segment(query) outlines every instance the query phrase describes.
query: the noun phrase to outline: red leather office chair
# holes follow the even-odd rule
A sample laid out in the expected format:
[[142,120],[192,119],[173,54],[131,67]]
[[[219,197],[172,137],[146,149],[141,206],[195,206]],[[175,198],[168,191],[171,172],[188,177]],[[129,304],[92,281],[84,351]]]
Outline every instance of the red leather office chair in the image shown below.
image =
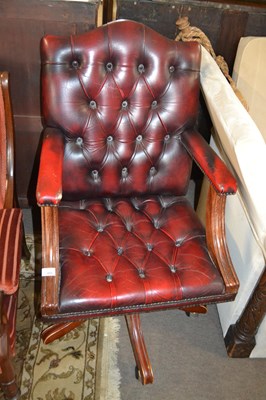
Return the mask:
[[10,100],[8,76],[7,72],[0,72],[0,385],[6,399],[19,399],[19,390],[16,382],[14,368],[12,362],[15,350],[16,314],[20,264],[21,254],[22,232],[22,212],[19,208],[15,208],[14,183],[14,137],[11,105]]
[[[43,262],[42,271],[42,316],[55,324],[42,333],[46,342],[56,339],[88,317],[125,314],[137,366],[143,383],[153,382],[153,376],[140,325],[139,313],[172,308],[205,312],[204,304],[232,300],[236,295],[238,284],[226,246],[224,228],[224,211],[226,195],[236,193],[236,182],[223,163],[195,129],[198,108],[200,57],[199,44],[174,42],[137,22],[121,20],[105,25],[85,34],[68,37],[45,36],[41,44],[42,72],[42,106],[45,125],[37,190],[37,199],[42,215]],[[209,197],[206,233],[186,197],[193,159],[212,182]]]

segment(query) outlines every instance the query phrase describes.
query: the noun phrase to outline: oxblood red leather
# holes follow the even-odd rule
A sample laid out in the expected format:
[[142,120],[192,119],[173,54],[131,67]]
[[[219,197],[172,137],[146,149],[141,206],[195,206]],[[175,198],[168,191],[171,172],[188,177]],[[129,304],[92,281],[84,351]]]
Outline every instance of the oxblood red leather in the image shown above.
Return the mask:
[[192,166],[192,156],[220,193],[233,193],[236,189],[235,181],[222,162],[194,130],[197,115],[199,90],[200,46],[195,42],[182,43],[169,40],[141,24],[130,21],[117,21],[84,34],[68,37],[45,36],[41,45],[42,69],[42,100],[44,120],[46,127],[37,192],[38,204],[43,205],[59,205],[60,255],[61,270],[60,311],[53,318],[80,317],[168,307],[208,301],[224,293],[224,283],[207,251],[205,232],[190,204],[185,199]]
[[64,136],[61,130],[54,128],[47,128],[44,133],[42,145],[42,151],[40,161],[40,169],[41,173],[39,177],[37,190],[36,194],[37,200],[39,204],[54,205],[58,204],[62,198],[62,173],[63,169],[64,147]]
[[235,194],[237,189],[237,184],[235,179],[222,161],[204,139],[197,131],[191,131],[187,130],[181,135],[181,140],[183,144],[194,160],[197,164],[202,170],[210,181],[213,186],[218,193],[222,194]]
[[107,309],[117,313],[132,309],[141,304],[143,309],[160,308],[174,304],[186,305],[186,299],[197,298],[207,301],[209,297],[223,293],[224,287],[222,279],[211,261],[206,248],[204,230],[188,201],[182,197],[150,196],[145,198],[89,200],[80,204],[80,209],[71,209],[68,204],[60,209],[59,219],[60,223],[61,283],[60,303],[62,314],[100,312]]
[[[45,37],[42,42],[42,86],[43,112],[46,125],[60,129],[64,132],[65,142],[63,177],[63,191],[65,200],[81,199],[91,196],[105,196],[167,193],[182,195],[186,193],[192,161],[179,139],[184,130],[193,128],[197,114],[199,83],[200,47],[195,43],[175,43],[149,30],[142,25],[129,22],[121,22],[118,25],[114,23],[88,33],[68,38]],[[40,190],[40,204],[46,203]],[[145,46],[142,45],[145,34]]]

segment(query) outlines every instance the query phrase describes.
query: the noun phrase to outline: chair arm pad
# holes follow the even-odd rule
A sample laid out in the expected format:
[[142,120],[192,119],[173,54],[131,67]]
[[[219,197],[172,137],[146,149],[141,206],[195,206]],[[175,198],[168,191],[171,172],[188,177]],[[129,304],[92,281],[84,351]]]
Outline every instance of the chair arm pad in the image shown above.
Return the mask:
[[185,131],[181,137],[181,141],[184,146],[193,159],[209,180],[217,192],[221,194],[232,194],[236,193],[237,189],[237,184],[236,180],[224,163],[215,152],[208,144],[202,136],[196,131]]
[[58,205],[62,197],[62,170],[64,154],[64,140],[61,130],[54,128],[46,128],[44,132],[40,161],[39,173],[38,178],[36,194],[38,205],[42,206],[45,205]]
[[22,224],[22,210],[13,208],[11,209],[0,209],[0,290],[9,295],[15,293],[18,287],[21,253]]

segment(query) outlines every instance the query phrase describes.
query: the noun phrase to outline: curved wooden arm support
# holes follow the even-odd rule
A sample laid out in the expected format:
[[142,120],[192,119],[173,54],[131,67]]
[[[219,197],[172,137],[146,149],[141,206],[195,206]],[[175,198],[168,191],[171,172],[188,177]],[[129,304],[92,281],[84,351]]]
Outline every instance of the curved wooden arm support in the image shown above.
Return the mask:
[[132,315],[126,315],[125,317],[132,347],[136,363],[140,376],[141,381],[143,385],[146,384],[153,383],[153,373],[149,358],[144,340],[143,333],[141,327],[140,318],[139,314],[134,314]]
[[239,282],[234,269],[229,253],[226,242],[225,227],[225,213],[226,195],[219,195],[211,185],[210,185],[208,194],[206,212],[206,235],[208,248],[213,259],[219,269],[224,281],[226,289],[226,293],[233,299],[237,293],[239,286]]
[[58,311],[60,277],[59,260],[59,243],[58,220],[58,207],[44,206],[41,207],[42,229],[42,285],[41,312],[43,316],[51,315]]

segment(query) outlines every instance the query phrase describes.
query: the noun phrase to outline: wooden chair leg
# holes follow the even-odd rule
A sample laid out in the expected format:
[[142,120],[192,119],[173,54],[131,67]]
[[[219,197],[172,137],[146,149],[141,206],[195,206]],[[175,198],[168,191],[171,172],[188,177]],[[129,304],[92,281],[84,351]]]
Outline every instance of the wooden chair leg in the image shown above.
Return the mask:
[[0,385],[2,390],[4,394],[4,398],[7,400],[18,400],[20,397],[20,393],[19,389],[17,385],[15,373],[14,368],[12,362],[12,358],[10,353],[9,338],[8,332],[7,325],[2,325],[0,335]]
[[143,331],[142,333],[140,318],[139,314],[133,314],[131,315],[126,315],[125,317],[132,347],[135,359],[139,374],[140,379],[142,384],[146,384],[153,383],[153,373],[151,365],[144,340]]
[[60,323],[54,324],[44,329],[41,334],[42,339],[45,344],[51,343],[52,342],[57,339],[61,338],[63,336],[67,333],[79,326],[85,321],[82,321],[84,320],[66,323]]

